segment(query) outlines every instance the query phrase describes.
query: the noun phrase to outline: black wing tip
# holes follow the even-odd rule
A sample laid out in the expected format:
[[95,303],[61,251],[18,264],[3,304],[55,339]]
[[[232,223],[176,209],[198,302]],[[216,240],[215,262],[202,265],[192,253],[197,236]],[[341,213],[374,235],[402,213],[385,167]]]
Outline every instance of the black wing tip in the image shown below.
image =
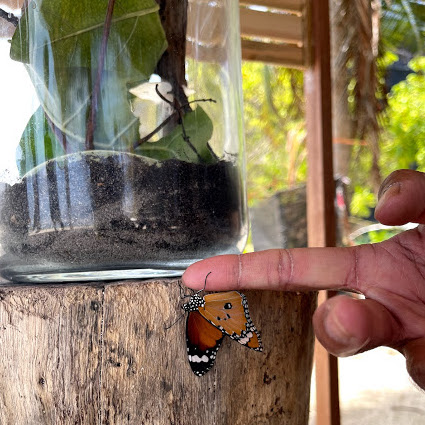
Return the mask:
[[199,363],[193,363],[189,361],[192,372],[198,377],[200,377],[204,376],[207,372],[211,370],[214,364],[214,361],[211,362],[207,364],[201,366]]
[[192,367],[192,370],[195,375],[196,376],[200,378],[200,377],[204,376],[207,372],[211,370],[211,366],[210,368],[202,370],[194,370]]

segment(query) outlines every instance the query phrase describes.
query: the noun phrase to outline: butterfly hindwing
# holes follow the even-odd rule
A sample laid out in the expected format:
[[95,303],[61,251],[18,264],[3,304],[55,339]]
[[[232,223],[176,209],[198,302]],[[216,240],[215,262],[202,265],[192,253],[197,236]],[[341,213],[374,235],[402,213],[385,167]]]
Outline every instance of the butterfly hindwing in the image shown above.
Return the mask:
[[234,291],[228,292],[212,293],[204,296],[205,304],[197,308],[199,313],[213,325],[218,329],[243,345],[248,347],[257,351],[262,351],[262,344],[260,336],[251,319],[249,313],[247,300],[244,294]]
[[186,325],[186,332],[187,352],[189,363],[193,372],[198,376],[202,376],[211,369],[215,361],[216,355],[224,337],[223,332],[215,326],[207,321],[198,311],[192,311],[188,313]]

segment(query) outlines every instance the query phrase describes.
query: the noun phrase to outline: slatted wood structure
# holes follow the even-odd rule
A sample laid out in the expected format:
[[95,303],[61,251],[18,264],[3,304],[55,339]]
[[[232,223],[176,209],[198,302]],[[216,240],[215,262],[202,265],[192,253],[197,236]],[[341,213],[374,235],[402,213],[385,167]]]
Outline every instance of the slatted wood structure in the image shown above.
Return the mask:
[[[309,21],[309,10],[310,0],[240,0],[239,15],[241,34],[242,59],[304,69],[310,64]],[[211,2],[207,0],[188,0],[194,16],[202,16],[202,27],[189,19],[187,32],[188,36],[187,48],[189,55],[195,56],[199,59],[207,61],[211,58],[218,59],[225,46],[229,20],[233,22],[239,18],[226,16],[225,0]]]
[[309,20],[310,0],[240,0],[240,16],[242,51],[242,59],[258,61],[285,66],[305,69],[310,64]]

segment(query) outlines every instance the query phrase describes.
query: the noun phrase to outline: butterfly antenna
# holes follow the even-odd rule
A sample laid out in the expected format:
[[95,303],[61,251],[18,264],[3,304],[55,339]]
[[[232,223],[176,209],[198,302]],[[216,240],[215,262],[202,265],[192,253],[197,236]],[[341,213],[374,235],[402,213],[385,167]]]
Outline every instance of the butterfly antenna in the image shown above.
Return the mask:
[[185,315],[184,313],[182,314],[172,323],[168,326],[164,326],[164,329],[167,330],[169,329],[181,320]]
[[207,280],[208,276],[213,272],[210,272],[206,275],[205,280],[203,291],[207,290],[206,289]]
[[178,282],[180,290],[180,298],[183,299],[188,298],[192,296],[192,294],[185,294],[184,291],[182,284],[182,282],[179,278]]
[[196,292],[194,293],[197,294],[198,294],[202,292],[205,292],[206,288],[207,280],[208,276],[213,272],[209,272],[206,276],[205,278],[204,287]]

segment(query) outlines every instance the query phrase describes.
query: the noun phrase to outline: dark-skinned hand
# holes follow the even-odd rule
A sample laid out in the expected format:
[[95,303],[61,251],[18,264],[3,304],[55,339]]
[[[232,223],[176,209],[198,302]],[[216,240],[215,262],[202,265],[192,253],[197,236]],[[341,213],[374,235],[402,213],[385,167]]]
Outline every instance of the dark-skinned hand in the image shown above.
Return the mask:
[[386,225],[401,225],[410,222],[420,224],[417,228],[403,232],[388,240],[380,243],[338,248],[318,248],[278,249],[239,255],[226,255],[209,258],[191,265],[182,276],[184,284],[194,289],[202,289],[206,274],[212,272],[208,279],[208,291],[253,289],[296,291],[323,290],[339,290],[360,292],[366,299],[356,299],[348,296],[340,295],[331,298],[318,307],[314,315],[313,322],[317,338],[328,351],[337,356],[348,356],[384,345],[398,350],[405,356],[407,369],[412,378],[421,388],[425,390],[425,226],[425,174],[410,170],[400,170],[391,174],[382,185],[375,214],[377,220]]

